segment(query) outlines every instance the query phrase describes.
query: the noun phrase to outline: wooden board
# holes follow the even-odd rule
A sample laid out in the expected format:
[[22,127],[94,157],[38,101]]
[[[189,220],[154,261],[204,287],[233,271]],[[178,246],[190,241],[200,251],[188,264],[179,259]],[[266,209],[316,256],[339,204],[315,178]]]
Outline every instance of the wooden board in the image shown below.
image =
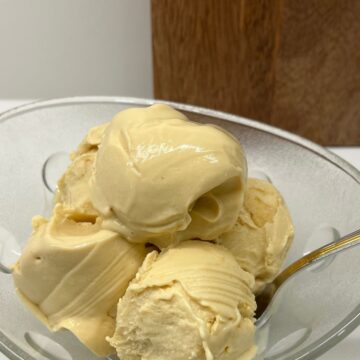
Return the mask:
[[156,98],[177,101],[222,110],[265,122],[299,134],[324,145],[360,145],[360,1],[356,0],[184,0],[152,0],[153,61],[154,71],[154,92]]

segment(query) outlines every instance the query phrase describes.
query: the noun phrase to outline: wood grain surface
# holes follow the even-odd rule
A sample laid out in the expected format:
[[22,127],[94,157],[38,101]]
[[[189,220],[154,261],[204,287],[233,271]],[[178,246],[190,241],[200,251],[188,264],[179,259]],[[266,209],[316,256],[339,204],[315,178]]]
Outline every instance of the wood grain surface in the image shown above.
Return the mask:
[[153,61],[154,71],[154,92],[156,98],[189,103],[225,111],[265,122],[299,134],[324,145],[360,145],[360,0],[191,0],[152,0]]

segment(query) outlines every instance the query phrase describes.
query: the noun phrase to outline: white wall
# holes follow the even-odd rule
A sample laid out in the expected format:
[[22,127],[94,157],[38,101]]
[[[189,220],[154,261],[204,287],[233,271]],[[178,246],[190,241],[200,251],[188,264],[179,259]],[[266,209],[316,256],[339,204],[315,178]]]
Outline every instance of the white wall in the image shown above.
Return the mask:
[[0,99],[33,99],[59,97],[75,95],[117,95],[147,97],[153,97],[152,81],[150,0],[0,0]]

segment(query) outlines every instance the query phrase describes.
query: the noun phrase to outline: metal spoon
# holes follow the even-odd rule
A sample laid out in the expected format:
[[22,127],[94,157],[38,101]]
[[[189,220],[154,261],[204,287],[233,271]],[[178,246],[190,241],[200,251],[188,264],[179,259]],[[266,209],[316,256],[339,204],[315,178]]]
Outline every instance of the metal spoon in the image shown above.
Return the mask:
[[263,324],[267,313],[270,312],[272,305],[272,301],[275,295],[284,283],[290,281],[293,275],[305,267],[309,266],[314,263],[325,259],[326,257],[334,255],[360,244],[360,229],[343,237],[339,240],[319,248],[297,260],[289,266],[276,277],[273,282],[268,284],[265,288],[256,298],[256,300],[258,307],[256,312],[257,324]]

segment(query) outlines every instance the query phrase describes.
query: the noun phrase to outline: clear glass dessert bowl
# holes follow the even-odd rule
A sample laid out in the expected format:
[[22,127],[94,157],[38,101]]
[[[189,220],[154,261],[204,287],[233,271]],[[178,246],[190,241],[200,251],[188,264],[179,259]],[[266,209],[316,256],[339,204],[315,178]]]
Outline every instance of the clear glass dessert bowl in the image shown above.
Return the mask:
[[[114,114],[127,107],[151,105],[154,100],[108,97],[80,97],[39,102],[14,109],[0,115],[0,310],[0,352],[12,359],[24,359],[89,360],[97,358],[66,330],[51,334],[22,304],[15,293],[9,269],[18,256],[31,231],[31,217],[36,214],[49,215],[52,208],[52,199],[57,180],[67,165],[69,152],[75,148],[90,127],[111,119]],[[244,146],[248,161],[250,176],[268,179],[280,190],[288,206],[295,225],[296,235],[284,267],[310,251],[333,241],[359,227],[360,211],[360,173],[350,165],[325,149],[297,136],[269,126],[224,113],[192,106],[170,103],[176,108],[183,112],[193,121],[216,124],[233,133]],[[360,319],[360,282],[358,278],[360,247],[355,248],[328,258],[296,274],[290,285],[282,287],[275,297],[271,313],[258,326],[257,336],[258,352],[257,360],[314,359],[333,346],[358,326]]]

